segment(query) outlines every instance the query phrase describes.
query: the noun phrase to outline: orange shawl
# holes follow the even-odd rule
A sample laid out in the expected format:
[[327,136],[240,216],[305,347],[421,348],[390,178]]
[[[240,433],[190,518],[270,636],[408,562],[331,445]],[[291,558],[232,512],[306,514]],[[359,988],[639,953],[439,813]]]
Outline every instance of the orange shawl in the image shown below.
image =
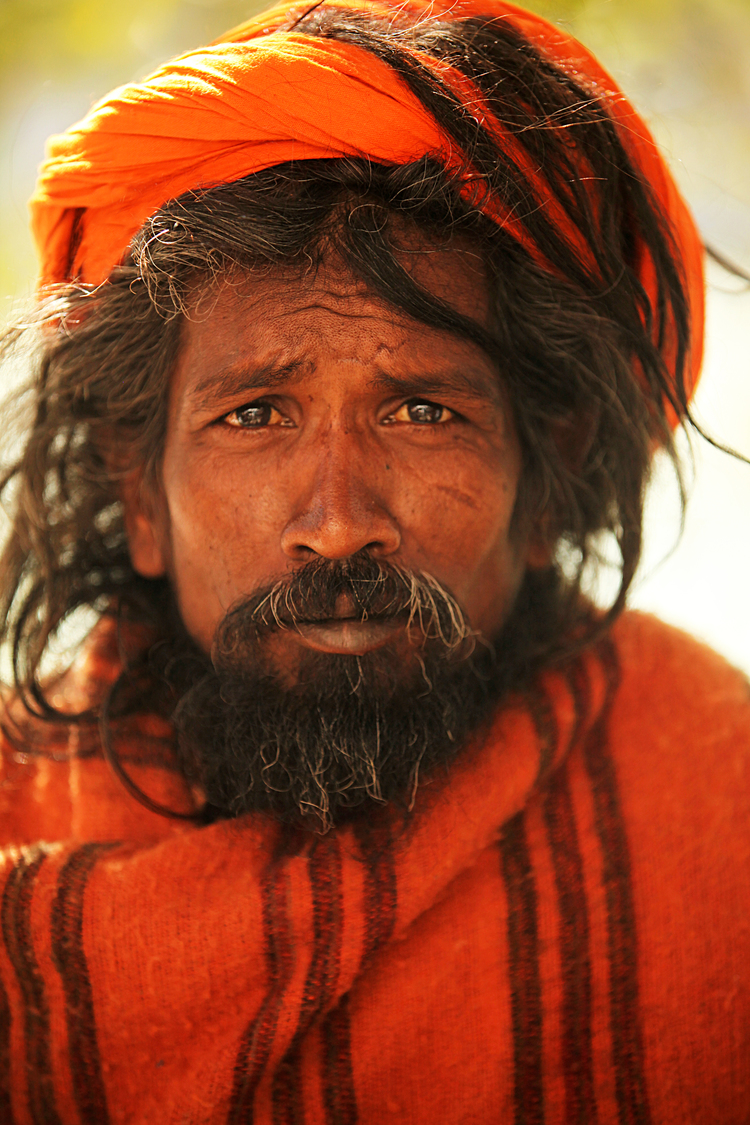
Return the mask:
[[[750,1104],[750,841],[750,702],[745,681],[714,653],[650,618],[628,613],[615,627],[613,638],[559,672],[545,674],[533,698],[504,707],[487,742],[466,752],[449,776],[419,790],[413,824],[404,838],[394,839],[388,810],[358,828],[291,838],[260,815],[197,829],[166,822],[133,803],[99,758],[34,757],[5,746],[0,800],[3,808],[0,878],[0,1120],[5,1125],[144,1123],[346,1125],[484,1125],[491,1121],[535,1125],[745,1125]],[[165,731],[144,716],[131,740],[130,772],[158,800],[178,801],[181,785],[160,762]],[[114,644],[106,629],[78,675],[84,689],[113,675]]]
[[[285,2],[246,23],[211,46],[188,53],[164,65],[142,83],[120,87],[97,104],[83,120],[50,141],[31,203],[32,225],[40,256],[42,283],[77,279],[95,285],[104,280],[146,218],[164,203],[190,189],[228,182],[286,161],[352,155],[397,165],[431,154],[450,169],[471,175],[469,155],[460,153],[394,71],[368,51],[348,43],[288,31],[311,5]],[[703,327],[702,241],[644,122],[604,70],[581,44],[539,17],[500,0],[460,0],[445,7],[430,0],[407,0],[394,8],[374,0],[325,0],[327,7],[338,6],[393,19],[478,16],[504,19],[600,100],[617,125],[626,149],[653,191],[672,228],[685,279],[691,312],[692,345],[686,384],[688,393],[697,381],[702,355]],[[530,191],[560,232],[585,260],[591,256],[576,226],[551,197],[520,141],[499,121],[490,122],[498,144],[524,172]],[[452,68],[418,52],[418,61],[438,71],[478,119],[487,124],[479,92]],[[523,221],[490,198],[485,209],[544,266],[544,261]],[[640,246],[640,281],[655,307],[657,295],[648,249]]]

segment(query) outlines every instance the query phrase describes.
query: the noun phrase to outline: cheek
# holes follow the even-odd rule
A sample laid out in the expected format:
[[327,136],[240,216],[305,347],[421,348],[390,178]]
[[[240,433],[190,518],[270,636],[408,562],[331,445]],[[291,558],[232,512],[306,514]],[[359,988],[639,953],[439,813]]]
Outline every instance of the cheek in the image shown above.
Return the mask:
[[[454,592],[476,627],[489,633],[499,627],[520,579],[518,553],[510,536],[518,480],[519,458],[512,444],[479,451],[460,442],[437,449],[378,447],[351,451],[346,460],[348,477],[357,479],[356,493],[375,506],[387,508],[402,533],[398,562],[433,574]],[[200,449],[193,445],[187,453],[177,446],[166,450],[162,476],[168,511],[169,573],[186,627],[205,649],[210,647],[216,626],[226,611],[239,598],[284,572],[290,563],[282,548],[282,533],[293,511],[298,490],[309,490],[310,465],[305,462],[305,472],[290,453],[264,458],[261,472],[252,458],[230,452]]]
[[283,559],[278,556],[278,523],[284,518],[279,506],[285,490],[268,485],[274,478],[272,471],[264,475],[265,482],[249,478],[241,458],[206,455],[192,450],[190,457],[181,457],[168,450],[164,463],[163,482],[168,512],[169,572],[184,622],[191,634],[205,647],[209,647],[217,624],[234,602],[283,569]]
[[494,631],[502,623],[524,572],[522,547],[511,534],[520,470],[520,455],[514,445],[501,450],[480,454],[460,448],[405,467],[401,488],[394,489],[406,549],[417,558],[419,566],[447,584],[468,612],[473,624],[482,630]]

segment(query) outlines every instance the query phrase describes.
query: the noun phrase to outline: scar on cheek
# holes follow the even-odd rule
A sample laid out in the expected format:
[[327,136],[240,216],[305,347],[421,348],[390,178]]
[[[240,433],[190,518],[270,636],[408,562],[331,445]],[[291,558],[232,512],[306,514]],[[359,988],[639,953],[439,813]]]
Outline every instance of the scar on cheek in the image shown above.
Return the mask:
[[440,484],[435,487],[437,491],[446,494],[459,503],[472,509],[477,510],[480,505],[476,497],[469,493],[447,485]]

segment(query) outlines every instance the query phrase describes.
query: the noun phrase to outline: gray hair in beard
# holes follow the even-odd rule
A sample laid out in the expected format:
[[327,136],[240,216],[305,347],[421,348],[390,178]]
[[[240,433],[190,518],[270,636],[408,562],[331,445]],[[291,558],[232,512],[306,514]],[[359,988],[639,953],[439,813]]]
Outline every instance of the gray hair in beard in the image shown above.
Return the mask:
[[[169,646],[161,651],[163,676],[180,698],[173,716],[182,768],[189,780],[203,789],[209,818],[233,817],[253,811],[266,811],[285,821],[322,832],[376,805],[393,802],[407,810],[413,806],[419,781],[450,762],[469,736],[487,721],[498,695],[493,649],[479,641],[454,597],[436,579],[361,554],[342,561],[315,560],[232,608],[219,626],[210,659]],[[264,642],[274,632],[332,618],[340,595],[346,595],[359,620],[402,618],[417,638],[410,661],[391,642],[360,656],[321,653],[300,649],[300,665],[291,687],[271,664]]]

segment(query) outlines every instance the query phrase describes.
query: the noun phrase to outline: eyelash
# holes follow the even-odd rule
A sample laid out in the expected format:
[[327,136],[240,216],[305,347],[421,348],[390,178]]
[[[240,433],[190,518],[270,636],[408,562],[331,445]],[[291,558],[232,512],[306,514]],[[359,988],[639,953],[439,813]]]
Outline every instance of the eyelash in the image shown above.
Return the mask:
[[[414,425],[426,428],[444,426],[453,421],[460,420],[461,416],[454,410],[434,401],[419,397],[413,397],[402,402],[384,421],[392,424],[393,417],[405,408],[416,407],[428,407],[447,413],[450,417],[431,422],[426,421],[420,422],[411,421]],[[282,414],[269,400],[259,399],[245,403],[221,416],[218,421],[236,429],[266,429],[269,425],[268,420],[256,426],[230,422],[231,417],[239,415],[244,411],[252,409],[266,409]],[[290,426],[289,420],[283,420],[276,425],[282,426]]]
[[[240,423],[232,423],[229,419],[234,415],[238,415],[247,410],[252,409],[261,409],[266,408],[270,411],[275,411],[281,415],[281,412],[269,401],[262,399],[258,399],[241,405],[221,417],[218,421],[224,423],[235,429],[263,429],[268,428],[268,422],[255,426],[244,426]],[[282,420],[278,425],[283,426],[287,426],[290,424],[288,420]]]
[[392,412],[389,418],[394,416],[404,409],[419,407],[425,407],[436,410],[448,415],[448,417],[440,419],[431,423],[427,420],[420,422],[410,419],[413,425],[429,428],[444,426],[456,420],[460,417],[457,412],[444,405],[425,398],[413,397],[403,402],[396,410]]

